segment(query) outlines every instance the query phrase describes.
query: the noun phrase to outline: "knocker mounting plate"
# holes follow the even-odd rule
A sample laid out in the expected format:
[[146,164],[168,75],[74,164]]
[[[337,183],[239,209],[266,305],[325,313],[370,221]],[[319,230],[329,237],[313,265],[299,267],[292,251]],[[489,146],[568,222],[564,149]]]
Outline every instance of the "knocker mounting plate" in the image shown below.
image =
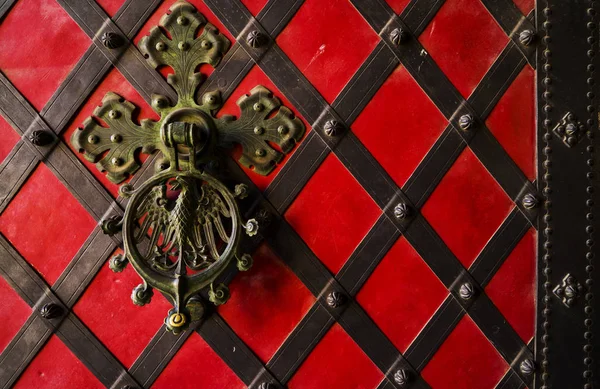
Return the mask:
[[237,101],[241,114],[237,119],[229,115],[216,118],[215,113],[222,104],[220,92],[216,90],[197,97],[197,91],[204,78],[197,70],[202,63],[216,67],[231,43],[191,5],[179,0],[140,43],[139,48],[153,67],[168,66],[175,72],[166,79],[179,95],[176,103],[161,95],[152,95],[152,108],[161,116],[158,121],[143,119],[139,125],[131,118],[135,106],[114,93],[108,92],[95,112],[72,137],[71,142],[113,182],[120,183],[140,169],[139,154],[159,151],[161,156],[155,166],[155,175],[135,189],[129,184],[121,185],[120,196],[130,197],[122,220],[104,222],[105,232],[112,233],[122,230],[125,254],[112,257],[109,266],[115,271],[121,271],[129,261],[144,282],[133,290],[132,298],[135,304],[143,305],[149,302],[155,289],[166,295],[174,305],[164,322],[168,330],[178,333],[203,315],[205,307],[200,291],[208,289],[208,300],[217,305],[225,303],[229,296],[229,289],[223,284],[215,285],[215,281],[235,257],[239,270],[248,270],[252,262],[249,254],[238,252],[243,233],[254,235],[259,228],[255,219],[243,222],[237,202],[248,192],[241,184],[232,190],[205,170],[205,166],[217,158],[222,150],[238,143],[243,150],[239,162],[260,175],[268,175],[304,135],[305,125],[265,87],[258,85]]

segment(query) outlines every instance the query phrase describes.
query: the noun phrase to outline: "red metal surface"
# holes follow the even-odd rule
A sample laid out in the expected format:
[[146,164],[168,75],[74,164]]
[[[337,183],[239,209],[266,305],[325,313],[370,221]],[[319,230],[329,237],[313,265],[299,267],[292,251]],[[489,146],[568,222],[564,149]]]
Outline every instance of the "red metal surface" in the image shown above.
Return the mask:
[[261,10],[267,2],[269,0],[241,0],[241,1],[252,14],[252,15],[256,16]]
[[432,389],[493,389],[509,367],[469,316],[464,316],[454,330],[422,371],[423,378],[431,385]]
[[536,132],[535,109],[535,72],[530,66],[526,66],[521,72],[500,100],[488,118],[486,124],[495,137],[526,175],[528,179],[533,181],[536,176]]
[[[284,106],[291,109],[295,115],[301,118],[306,127],[306,134],[310,131],[311,127],[295,108],[264,73],[258,66],[254,66],[248,73],[231,95],[225,102],[217,114],[217,118],[227,114],[233,115],[239,118],[240,114],[239,106],[235,102],[244,95],[248,95],[253,88],[258,85],[263,85],[273,93],[278,98],[279,98]],[[298,148],[294,148],[291,153],[282,160],[269,175],[265,176],[254,173],[252,170],[242,166],[242,168],[259,189],[264,190],[273,180],[290,157]],[[241,147],[236,147],[231,154],[236,160],[241,156]]]
[[90,234],[96,223],[90,215],[45,165],[39,165],[12,201],[0,216],[0,231],[14,246],[21,255],[40,273],[49,284],[53,284]]
[[514,2],[521,11],[523,14],[528,15],[533,9],[535,5],[535,0],[513,0]]
[[217,388],[238,389],[242,389],[246,387],[203,339],[197,333],[192,333],[180,350],[174,357],[152,386],[152,389],[170,389],[175,387],[183,389],[213,389]]
[[42,389],[56,389],[75,388],[98,389],[106,388],[101,383],[79,360],[63,343],[55,334],[50,339],[25,370],[19,380],[14,387],[16,389],[30,389],[35,388]]
[[386,1],[392,8],[395,12],[395,13],[400,14],[410,2],[410,0],[386,0]]
[[32,310],[27,304],[8,283],[4,278],[0,277],[0,301],[2,301],[2,309],[0,309],[0,322],[2,322],[2,331],[0,331],[0,353],[4,350],[31,314]]
[[37,110],[41,110],[57,88],[91,43],[86,35],[55,0],[29,0],[17,2],[13,8],[0,24],[0,68],[4,74]]
[[431,56],[465,98],[469,96],[509,40],[507,36],[479,0],[450,0],[445,2],[419,39],[428,52],[422,54]]
[[377,324],[401,352],[405,351],[449,293],[447,290],[418,254],[402,236],[383,259],[357,296],[358,301]]
[[284,215],[287,220],[330,271],[335,274],[339,271],[350,255],[375,222],[381,211],[356,180],[333,154],[330,154],[297,197]]
[[98,0],[96,1],[109,16],[114,16],[119,9],[123,4],[125,0]]
[[331,103],[377,44],[378,38],[374,31],[370,29],[365,21],[348,0],[307,0],[298,11],[291,21],[276,39],[278,44],[327,101]]
[[354,132],[400,187],[405,183],[419,163],[447,125],[447,121],[403,66],[399,66],[378,91],[353,124],[352,128]]
[[4,161],[20,138],[18,134],[12,127],[9,123],[0,116],[0,137],[2,138],[2,142],[0,142],[0,164]]
[[522,239],[512,252],[485,289],[487,294],[525,343],[529,342],[533,336],[535,328],[535,317],[536,269],[536,251],[537,233],[532,228]]
[[[159,293],[155,293],[152,299],[152,303],[140,307],[133,304],[131,300],[131,293],[134,287],[140,284],[141,280],[130,265],[122,273],[114,273],[108,266],[107,261],[73,309],[77,316],[82,320],[119,360],[126,367],[130,367],[140,353],[161,327],[168,311],[173,306]],[[110,296],[110,298],[102,298],[98,296]],[[122,251],[118,250],[115,254]]]
[[348,335],[339,324],[334,324],[308,357],[287,385],[291,389],[312,389],[337,388],[374,389],[384,376],[372,362]]
[[263,244],[253,255],[254,263],[250,271],[239,274],[230,285],[231,297],[227,304],[220,306],[218,311],[233,329],[256,354],[263,362],[267,362],[314,303],[315,299],[306,287],[283,263],[271,250],[267,245]]
[[470,266],[489,239],[501,224],[514,206],[510,199],[475,156],[470,149],[466,148],[439,184],[422,209],[422,213],[444,241],[466,268]]

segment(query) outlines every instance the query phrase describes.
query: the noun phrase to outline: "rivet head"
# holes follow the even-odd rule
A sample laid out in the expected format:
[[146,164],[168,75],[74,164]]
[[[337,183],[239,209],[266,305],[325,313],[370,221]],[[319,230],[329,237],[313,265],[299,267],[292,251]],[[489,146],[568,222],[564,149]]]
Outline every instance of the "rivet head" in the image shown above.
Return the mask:
[[201,47],[206,50],[210,49],[212,47],[212,43],[208,40],[205,39],[201,41]]
[[116,157],[115,157],[111,159],[111,163],[115,166],[121,166],[123,163],[123,159]]
[[189,49],[189,44],[186,42],[182,41],[178,43],[178,47],[181,51],[185,51]]
[[220,103],[220,95],[216,92],[209,92],[205,94],[204,94],[202,98],[203,105],[206,105],[210,107],[216,108]]
[[156,50],[159,51],[165,51],[167,49],[167,45],[163,42],[157,42],[155,46]]
[[189,20],[184,16],[179,16],[177,19],[177,24],[183,26],[188,24],[189,22]]
[[253,131],[255,135],[260,135],[264,134],[264,130],[265,131],[263,127],[258,126],[256,127],[255,127]]
[[407,35],[407,33],[401,28],[396,28],[391,31],[391,32],[389,36],[390,39],[393,44],[398,45],[406,41]]
[[538,203],[539,203],[537,197],[532,194],[527,194],[523,197],[522,202],[522,204],[524,208],[528,209],[532,209],[537,207]]
[[341,306],[345,303],[345,297],[343,293],[336,291],[332,291],[334,292],[331,292],[327,295],[326,300],[327,304],[332,308],[337,308]]
[[260,157],[264,157],[266,154],[266,150],[264,149],[257,149],[255,153],[256,155],[256,156]]
[[471,129],[474,125],[474,120],[473,116],[469,114],[464,114],[466,115],[462,115],[459,119],[459,126],[462,130],[466,131]]
[[394,215],[397,219],[401,220],[404,219],[409,216],[410,210],[407,204],[403,203],[400,203],[395,206],[394,211]]
[[110,110],[108,114],[109,118],[112,119],[116,119],[120,117],[120,112],[116,110]]
[[101,41],[104,46],[109,49],[114,49],[122,46],[124,42],[124,40],[119,34],[112,32],[104,32],[101,37]]
[[53,139],[53,138],[47,131],[41,130],[35,130],[29,135],[29,139],[31,143],[37,146],[45,146],[51,143]]
[[264,45],[267,41],[267,40],[266,36],[259,31],[258,30],[254,30],[250,32],[249,32],[246,38],[247,43],[252,47],[254,48],[258,48]]
[[254,111],[259,112],[263,111],[264,109],[264,105],[261,103],[256,102],[253,106]]
[[532,30],[528,29],[522,31],[519,35],[519,40],[522,45],[527,46],[531,45],[535,38],[535,34]]
[[168,103],[167,99],[163,96],[158,95],[154,95],[152,101],[152,106],[157,109],[162,109],[167,107]]
[[410,374],[407,370],[403,369],[398,369],[394,374],[394,381],[401,387],[406,387],[410,379]]
[[48,320],[56,318],[61,316],[63,311],[62,308],[58,305],[54,303],[46,303],[40,310],[40,314],[43,318]]
[[529,376],[530,375],[535,371],[535,366],[534,362],[530,359],[525,359],[520,363],[519,368],[522,374]]
[[122,136],[119,134],[112,134],[110,138],[111,142],[114,143],[120,143],[122,140]]
[[289,131],[287,127],[283,125],[280,125],[277,129],[278,133],[281,135],[286,135]]
[[464,300],[470,300],[474,295],[475,291],[473,285],[468,282],[461,285],[459,291],[459,296]]
[[88,138],[88,142],[91,144],[95,144],[99,142],[99,137],[96,135],[90,135]]
[[332,120],[328,120],[325,124],[323,128],[326,135],[330,137],[332,137],[338,135],[342,130],[342,126],[337,120],[333,119]]

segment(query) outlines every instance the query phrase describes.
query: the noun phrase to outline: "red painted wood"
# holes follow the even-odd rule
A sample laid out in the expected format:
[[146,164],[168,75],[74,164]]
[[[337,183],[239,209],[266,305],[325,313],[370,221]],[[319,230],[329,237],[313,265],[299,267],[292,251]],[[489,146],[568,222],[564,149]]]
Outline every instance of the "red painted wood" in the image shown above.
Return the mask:
[[252,14],[253,16],[257,16],[267,2],[269,0],[241,0],[241,1],[248,9]]
[[[237,118],[241,117],[239,107],[236,103],[238,99],[245,95],[248,95],[252,89],[258,85],[262,85],[272,92],[274,96],[280,99],[282,105],[290,109],[302,120],[306,127],[305,138],[307,133],[311,130],[309,123],[301,116],[297,110],[264,73],[259,66],[254,66],[240,83],[223,105],[217,114],[217,118],[227,114],[233,115]],[[291,153],[284,157],[284,158],[269,175],[265,176],[255,173],[252,170],[240,165],[244,171],[260,190],[266,189],[297,148],[294,148]],[[230,153],[236,160],[240,157],[242,152],[241,147],[237,147]]]
[[514,204],[468,147],[466,148],[438,185],[422,209],[422,213],[461,262],[467,268],[471,265],[479,253],[513,208]]
[[26,322],[27,318],[31,315],[32,311],[29,306],[8,283],[4,278],[0,277],[0,301],[2,301],[2,305],[0,311],[0,321],[2,324],[2,331],[0,331],[0,353],[5,349],[12,339],[18,332],[22,325]]
[[[64,141],[74,152],[87,168],[110,193],[116,198],[121,184],[115,184],[108,180],[106,173],[100,172],[96,167],[95,163],[90,162],[85,159],[84,155],[74,148],[71,142],[71,136],[78,128],[82,128],[85,119],[93,115],[95,108],[102,105],[102,100],[106,93],[111,91],[116,93],[125,99],[133,103],[137,108],[134,112],[134,121],[138,124],[140,119],[146,119],[159,120],[160,118],[145,101],[133,87],[121,74],[116,68],[113,68],[98,86],[86,101],[70,124],[68,128],[62,135]],[[147,155],[139,153],[139,160],[144,161],[147,157]]]
[[36,269],[49,284],[53,284],[90,234],[96,223],[89,213],[84,209],[70,192],[54,175],[44,164],[38,166],[16,196],[0,216],[0,231],[15,247],[20,254]]
[[358,117],[352,126],[354,132],[400,187],[402,187],[439,136],[448,122],[403,66],[399,66],[386,81]]
[[425,48],[435,61],[464,97],[468,97],[500,53],[509,40],[507,36],[479,0],[450,0],[445,2],[419,39]]
[[382,260],[357,296],[358,301],[381,329],[401,352],[405,351],[441,304],[448,294],[447,290],[444,286],[403,236],[394,245]]
[[536,141],[535,72],[528,64],[521,72],[496,105],[486,122],[489,129],[511,157],[522,170],[529,180],[533,181],[536,176]]
[[125,0],[95,0],[109,16],[113,17],[119,9],[123,4]]
[[0,143],[0,165],[10,153],[14,146],[19,141],[20,137],[16,131],[12,127],[1,115],[0,118],[0,136],[2,140]]
[[220,306],[218,311],[232,328],[263,362],[267,362],[316,301],[314,297],[299,279],[283,263],[271,250],[267,245],[263,244],[253,256],[254,263],[250,271],[241,273],[230,284],[231,297],[227,304]]
[[536,291],[536,251],[537,233],[532,228],[522,239],[500,268],[485,290],[487,294],[526,344],[532,339],[535,329],[536,309],[535,305]]
[[17,2],[0,24],[0,68],[6,76],[24,96],[37,109],[40,111],[92,42],[55,0],[28,0]]
[[342,328],[337,322],[316,346],[288,383],[288,389],[309,389],[340,388],[365,389],[374,389],[383,378],[383,374],[364,353]]
[[226,364],[197,333],[192,333],[185,343],[160,375],[152,387],[152,389],[170,389],[176,387],[180,389],[215,389],[219,388],[228,389],[242,389],[246,387],[235,374]]
[[[134,305],[131,299],[132,289],[143,282],[130,265],[122,273],[115,273],[109,269],[108,262],[106,262],[73,309],[80,319],[119,360],[125,367],[129,368],[151,339],[161,327],[168,312],[173,306],[159,293],[154,293],[151,303],[141,307]],[[115,254],[123,252],[119,249]]]
[[278,44],[327,101],[331,103],[374,48],[380,39],[348,0],[307,0],[285,28],[276,40]]
[[47,389],[84,388],[89,389],[101,389],[105,387],[62,342],[56,335],[53,335],[42,349],[25,370],[13,388],[16,389],[30,389],[32,388]]
[[410,0],[385,0],[388,4],[393,9],[396,14],[401,14],[402,12],[410,2]]
[[432,389],[493,389],[509,368],[507,364],[467,314],[458,324],[421,373],[424,379],[431,385]]
[[337,273],[357,246],[373,225],[381,213],[379,208],[332,152],[324,161],[286,212],[284,216],[291,225],[319,258],[332,273]]
[[514,2],[524,15],[528,15],[533,9],[535,5],[535,0],[513,0]]

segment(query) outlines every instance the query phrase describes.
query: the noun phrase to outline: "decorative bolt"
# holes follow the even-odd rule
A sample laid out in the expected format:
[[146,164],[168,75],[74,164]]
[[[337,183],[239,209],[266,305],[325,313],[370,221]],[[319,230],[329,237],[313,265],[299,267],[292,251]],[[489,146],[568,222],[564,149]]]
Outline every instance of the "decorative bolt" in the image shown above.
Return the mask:
[[254,111],[260,112],[264,109],[264,105],[261,103],[255,103],[253,106]]
[[177,24],[183,26],[188,24],[189,20],[184,16],[179,16],[177,19]]
[[266,151],[263,149],[257,149],[256,152],[255,152],[258,157],[264,157],[266,155]]
[[244,184],[239,184],[235,186],[235,190],[234,194],[236,198],[242,199],[246,198],[248,195],[248,186]]
[[167,108],[168,102],[165,96],[159,95],[153,95],[152,100],[152,104],[154,108],[159,109]]
[[337,291],[334,291],[329,293],[326,299],[327,304],[332,308],[337,308],[341,306],[345,303],[345,297],[342,293]]
[[272,217],[271,213],[266,209],[265,208],[261,208],[256,214],[256,218],[259,224],[263,226],[267,226],[271,223]]
[[48,320],[53,319],[54,319],[61,316],[63,311],[63,309],[58,305],[54,303],[46,303],[40,310],[40,314],[43,318]]
[[123,159],[116,157],[115,157],[111,159],[111,163],[115,166],[121,166],[123,163]]
[[475,292],[472,284],[468,282],[463,284],[462,284],[459,290],[459,293],[460,297],[464,300],[469,300],[474,296],[474,292]]
[[263,128],[259,126],[258,126],[254,128],[254,134],[259,135],[265,134],[264,133],[264,128]]
[[327,136],[332,137],[338,134],[342,131],[342,125],[336,120],[332,119],[327,121],[324,126],[324,131]]
[[241,271],[247,271],[251,268],[253,263],[253,259],[251,255],[249,254],[243,254],[242,256],[238,258],[237,265],[238,270]]
[[532,374],[535,370],[535,366],[534,362],[530,359],[525,359],[520,363],[519,368],[520,372],[525,375],[528,376]]
[[120,112],[116,110],[110,110],[108,114],[109,118],[112,119],[116,119],[120,117]]
[[160,42],[156,43],[155,47],[157,51],[163,51],[167,49],[167,45],[163,42]]
[[401,387],[406,387],[410,379],[410,374],[407,370],[403,369],[398,369],[394,374],[394,381]]
[[178,47],[181,51],[185,51],[189,49],[189,44],[186,42],[182,41],[178,43]]
[[90,144],[94,144],[98,143],[99,139],[100,138],[96,135],[91,135],[88,137],[88,141]]
[[535,33],[531,30],[527,29],[522,31],[519,35],[519,40],[521,44],[525,46],[528,46],[534,41],[535,37]]
[[537,207],[539,202],[537,198],[532,194],[527,194],[523,197],[522,201],[522,205],[527,209],[532,209]]
[[214,287],[212,283],[208,293],[209,299],[215,306],[221,305],[227,302],[230,296],[230,292],[228,287],[222,283],[221,283]]
[[131,299],[135,305],[142,306],[150,302],[153,295],[153,291],[152,288],[147,286],[143,284],[138,284],[132,291]]
[[114,215],[102,221],[101,227],[104,233],[110,236],[114,236],[114,235],[122,230],[122,220],[123,220],[122,216]]
[[266,36],[259,31],[257,30],[253,30],[247,35],[246,40],[249,45],[254,48],[257,48],[263,46],[267,41],[267,40]]
[[201,41],[201,47],[206,50],[208,50],[212,47],[212,43],[209,41],[205,39]]
[[409,216],[410,210],[407,204],[403,203],[400,203],[395,206],[394,211],[394,215],[397,219],[401,220],[407,218],[405,217]]
[[112,134],[110,138],[111,142],[114,143],[120,143],[122,140],[122,136],[119,134]]
[[258,223],[255,219],[251,219],[249,220],[248,220],[244,227],[246,231],[247,235],[251,237],[256,235],[258,231],[259,227]]
[[289,131],[287,127],[283,125],[280,125],[277,130],[280,135],[286,135]]
[[474,124],[474,120],[473,116],[469,114],[464,114],[466,115],[462,115],[459,119],[459,125],[462,130],[466,131],[472,128]]
[[127,258],[122,254],[118,254],[114,256],[109,260],[109,269],[116,273],[122,272],[125,268],[128,262]]
[[405,41],[407,37],[407,33],[401,28],[396,28],[391,31],[391,32],[389,36],[390,39],[393,44],[398,45],[399,45]]
[[205,94],[204,94],[202,98],[203,105],[207,105],[208,107],[215,108],[219,105],[221,100],[219,92],[209,92]]
[[101,41],[104,46],[109,49],[114,49],[122,46],[124,42],[124,40],[119,34],[112,32],[105,32],[101,37]]
[[29,139],[31,143],[37,146],[45,146],[51,143],[53,139],[53,137],[47,131],[41,130],[35,130],[29,135]]

